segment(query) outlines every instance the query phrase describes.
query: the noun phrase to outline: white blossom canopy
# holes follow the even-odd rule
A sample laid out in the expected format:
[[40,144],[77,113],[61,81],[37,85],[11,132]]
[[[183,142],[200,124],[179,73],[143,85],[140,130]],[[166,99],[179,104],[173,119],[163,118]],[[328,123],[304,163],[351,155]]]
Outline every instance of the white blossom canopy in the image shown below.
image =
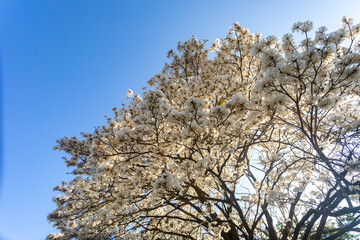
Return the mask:
[[324,26],[312,34],[312,22],[295,23],[292,30],[302,34],[303,40],[296,44],[292,34],[286,34],[281,41],[272,35],[261,40],[261,34],[252,34],[236,22],[225,38],[216,40],[208,49],[205,41],[194,38],[178,44],[176,51],[171,50],[168,54],[170,61],[159,74],[150,79],[141,96],[129,90],[126,94],[130,104],[114,109],[114,118],[108,118],[107,125],[98,128],[92,133],[83,133],[82,138],[66,137],[59,140],[55,148],[70,155],[65,161],[75,178],[54,188],[61,193],[53,199],[58,207],[47,217],[60,232],[48,235],[47,239],[244,239],[350,239],[359,231],[360,217],[359,195],[360,191],[360,110],[360,68],[359,39],[360,25],[354,25],[351,19],[344,17],[342,28],[329,34]]

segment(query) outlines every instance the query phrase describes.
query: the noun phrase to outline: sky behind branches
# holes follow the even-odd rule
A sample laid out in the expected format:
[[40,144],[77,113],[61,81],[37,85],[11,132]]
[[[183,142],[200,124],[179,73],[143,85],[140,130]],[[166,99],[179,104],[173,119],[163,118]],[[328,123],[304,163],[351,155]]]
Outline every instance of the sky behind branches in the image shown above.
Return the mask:
[[50,232],[56,232],[47,221],[46,217],[55,207],[51,200],[55,193],[51,190],[62,181],[70,179],[69,172],[61,158],[64,154],[52,151],[55,141],[61,137],[77,135],[81,132],[92,132],[96,126],[105,124],[106,120],[104,115],[112,116],[111,108],[125,102],[125,92],[130,88],[136,93],[140,93],[147,80],[160,71],[167,60],[166,55],[169,49],[175,48],[178,41],[185,41],[194,35],[198,38],[207,39],[211,42],[226,35],[230,25],[236,21],[252,32],[261,32],[264,36],[273,35],[280,37],[289,31],[294,22],[310,20],[314,22],[315,28],[324,25],[333,31],[340,27],[340,19],[345,15],[354,18],[356,24],[359,20],[360,1],[354,0],[334,1],[330,0],[276,1],[259,0],[249,1],[237,0],[211,1],[189,0],[175,1],[131,1],[119,0],[115,1],[25,0],[0,0],[0,95],[1,99],[0,132],[0,240],[33,240],[44,239]]

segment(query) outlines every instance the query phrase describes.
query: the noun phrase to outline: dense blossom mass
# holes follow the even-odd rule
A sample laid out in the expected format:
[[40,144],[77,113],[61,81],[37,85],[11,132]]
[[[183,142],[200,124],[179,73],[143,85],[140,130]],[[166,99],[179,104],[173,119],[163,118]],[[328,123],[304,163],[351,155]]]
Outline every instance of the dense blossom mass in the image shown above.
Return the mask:
[[55,188],[60,194],[52,199],[58,207],[47,217],[60,232],[48,235],[47,239],[243,239],[249,240],[262,239],[352,239],[359,232],[360,214],[359,196],[360,190],[360,66],[359,41],[360,25],[353,24],[351,19],[344,17],[342,28],[329,33],[324,26],[312,33],[313,25],[310,21],[293,24],[292,32],[298,32],[303,40],[296,42],[292,34],[285,34],[281,40],[273,36],[262,38],[260,34],[252,34],[237,23],[231,27],[227,36],[208,45],[206,41],[193,38],[177,45],[177,50],[168,52],[169,61],[160,73],[149,80],[141,95],[127,91],[128,104],[114,109],[114,117],[109,119],[106,125],[98,128],[92,133],[83,133],[81,138],[67,136],[57,141],[56,149],[66,152],[69,157],[65,161],[74,176],[72,181],[63,183]]

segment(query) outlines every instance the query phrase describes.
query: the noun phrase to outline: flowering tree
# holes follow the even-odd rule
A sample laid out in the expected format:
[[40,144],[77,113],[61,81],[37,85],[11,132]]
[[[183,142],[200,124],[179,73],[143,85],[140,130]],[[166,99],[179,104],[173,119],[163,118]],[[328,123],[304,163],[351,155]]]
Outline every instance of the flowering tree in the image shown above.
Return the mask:
[[150,79],[141,96],[128,91],[129,104],[114,110],[114,118],[108,118],[107,125],[98,128],[92,133],[82,133],[82,139],[65,137],[59,140],[56,148],[70,155],[65,161],[75,178],[54,188],[61,193],[53,199],[58,207],[47,217],[61,233],[48,235],[48,239],[242,239],[327,239],[350,238],[359,232],[360,216],[359,194],[360,190],[360,111],[360,66],[359,41],[360,25],[352,25],[352,20],[344,17],[342,28],[327,34],[326,27],[321,27],[311,36],[312,22],[294,23],[293,32],[302,32],[303,40],[296,44],[292,34],[286,34],[281,41],[272,36],[262,39],[259,34],[252,34],[236,22],[224,39],[216,40],[209,49],[204,46],[206,42],[195,38],[178,44],[177,51],[168,52],[169,62],[159,74]]

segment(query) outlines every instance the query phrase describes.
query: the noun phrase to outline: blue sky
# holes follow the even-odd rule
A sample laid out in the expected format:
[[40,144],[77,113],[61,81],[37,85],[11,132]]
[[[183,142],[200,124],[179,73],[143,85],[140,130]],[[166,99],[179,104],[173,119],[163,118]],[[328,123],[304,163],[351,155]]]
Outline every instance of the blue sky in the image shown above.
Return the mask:
[[52,190],[56,185],[71,177],[62,160],[63,153],[51,151],[56,139],[91,131],[96,127],[105,123],[104,115],[111,116],[111,108],[125,102],[125,92],[130,88],[136,93],[140,93],[147,80],[160,71],[167,60],[165,55],[169,49],[176,47],[177,42],[186,40],[195,35],[213,41],[226,35],[230,25],[236,21],[252,32],[262,32],[263,36],[272,35],[280,37],[290,31],[293,22],[311,20],[318,26],[326,25],[332,31],[339,27],[342,16],[347,15],[359,22],[360,1],[354,0],[332,1],[333,0],[271,1],[264,0],[244,1],[240,0],[206,1],[187,0],[177,1],[132,1],[30,0],[25,1],[9,0],[0,0],[0,39],[1,109],[0,122],[1,126],[0,171],[0,240],[31,240],[44,239],[47,234],[55,231],[45,218],[55,207],[51,200],[55,194]]

